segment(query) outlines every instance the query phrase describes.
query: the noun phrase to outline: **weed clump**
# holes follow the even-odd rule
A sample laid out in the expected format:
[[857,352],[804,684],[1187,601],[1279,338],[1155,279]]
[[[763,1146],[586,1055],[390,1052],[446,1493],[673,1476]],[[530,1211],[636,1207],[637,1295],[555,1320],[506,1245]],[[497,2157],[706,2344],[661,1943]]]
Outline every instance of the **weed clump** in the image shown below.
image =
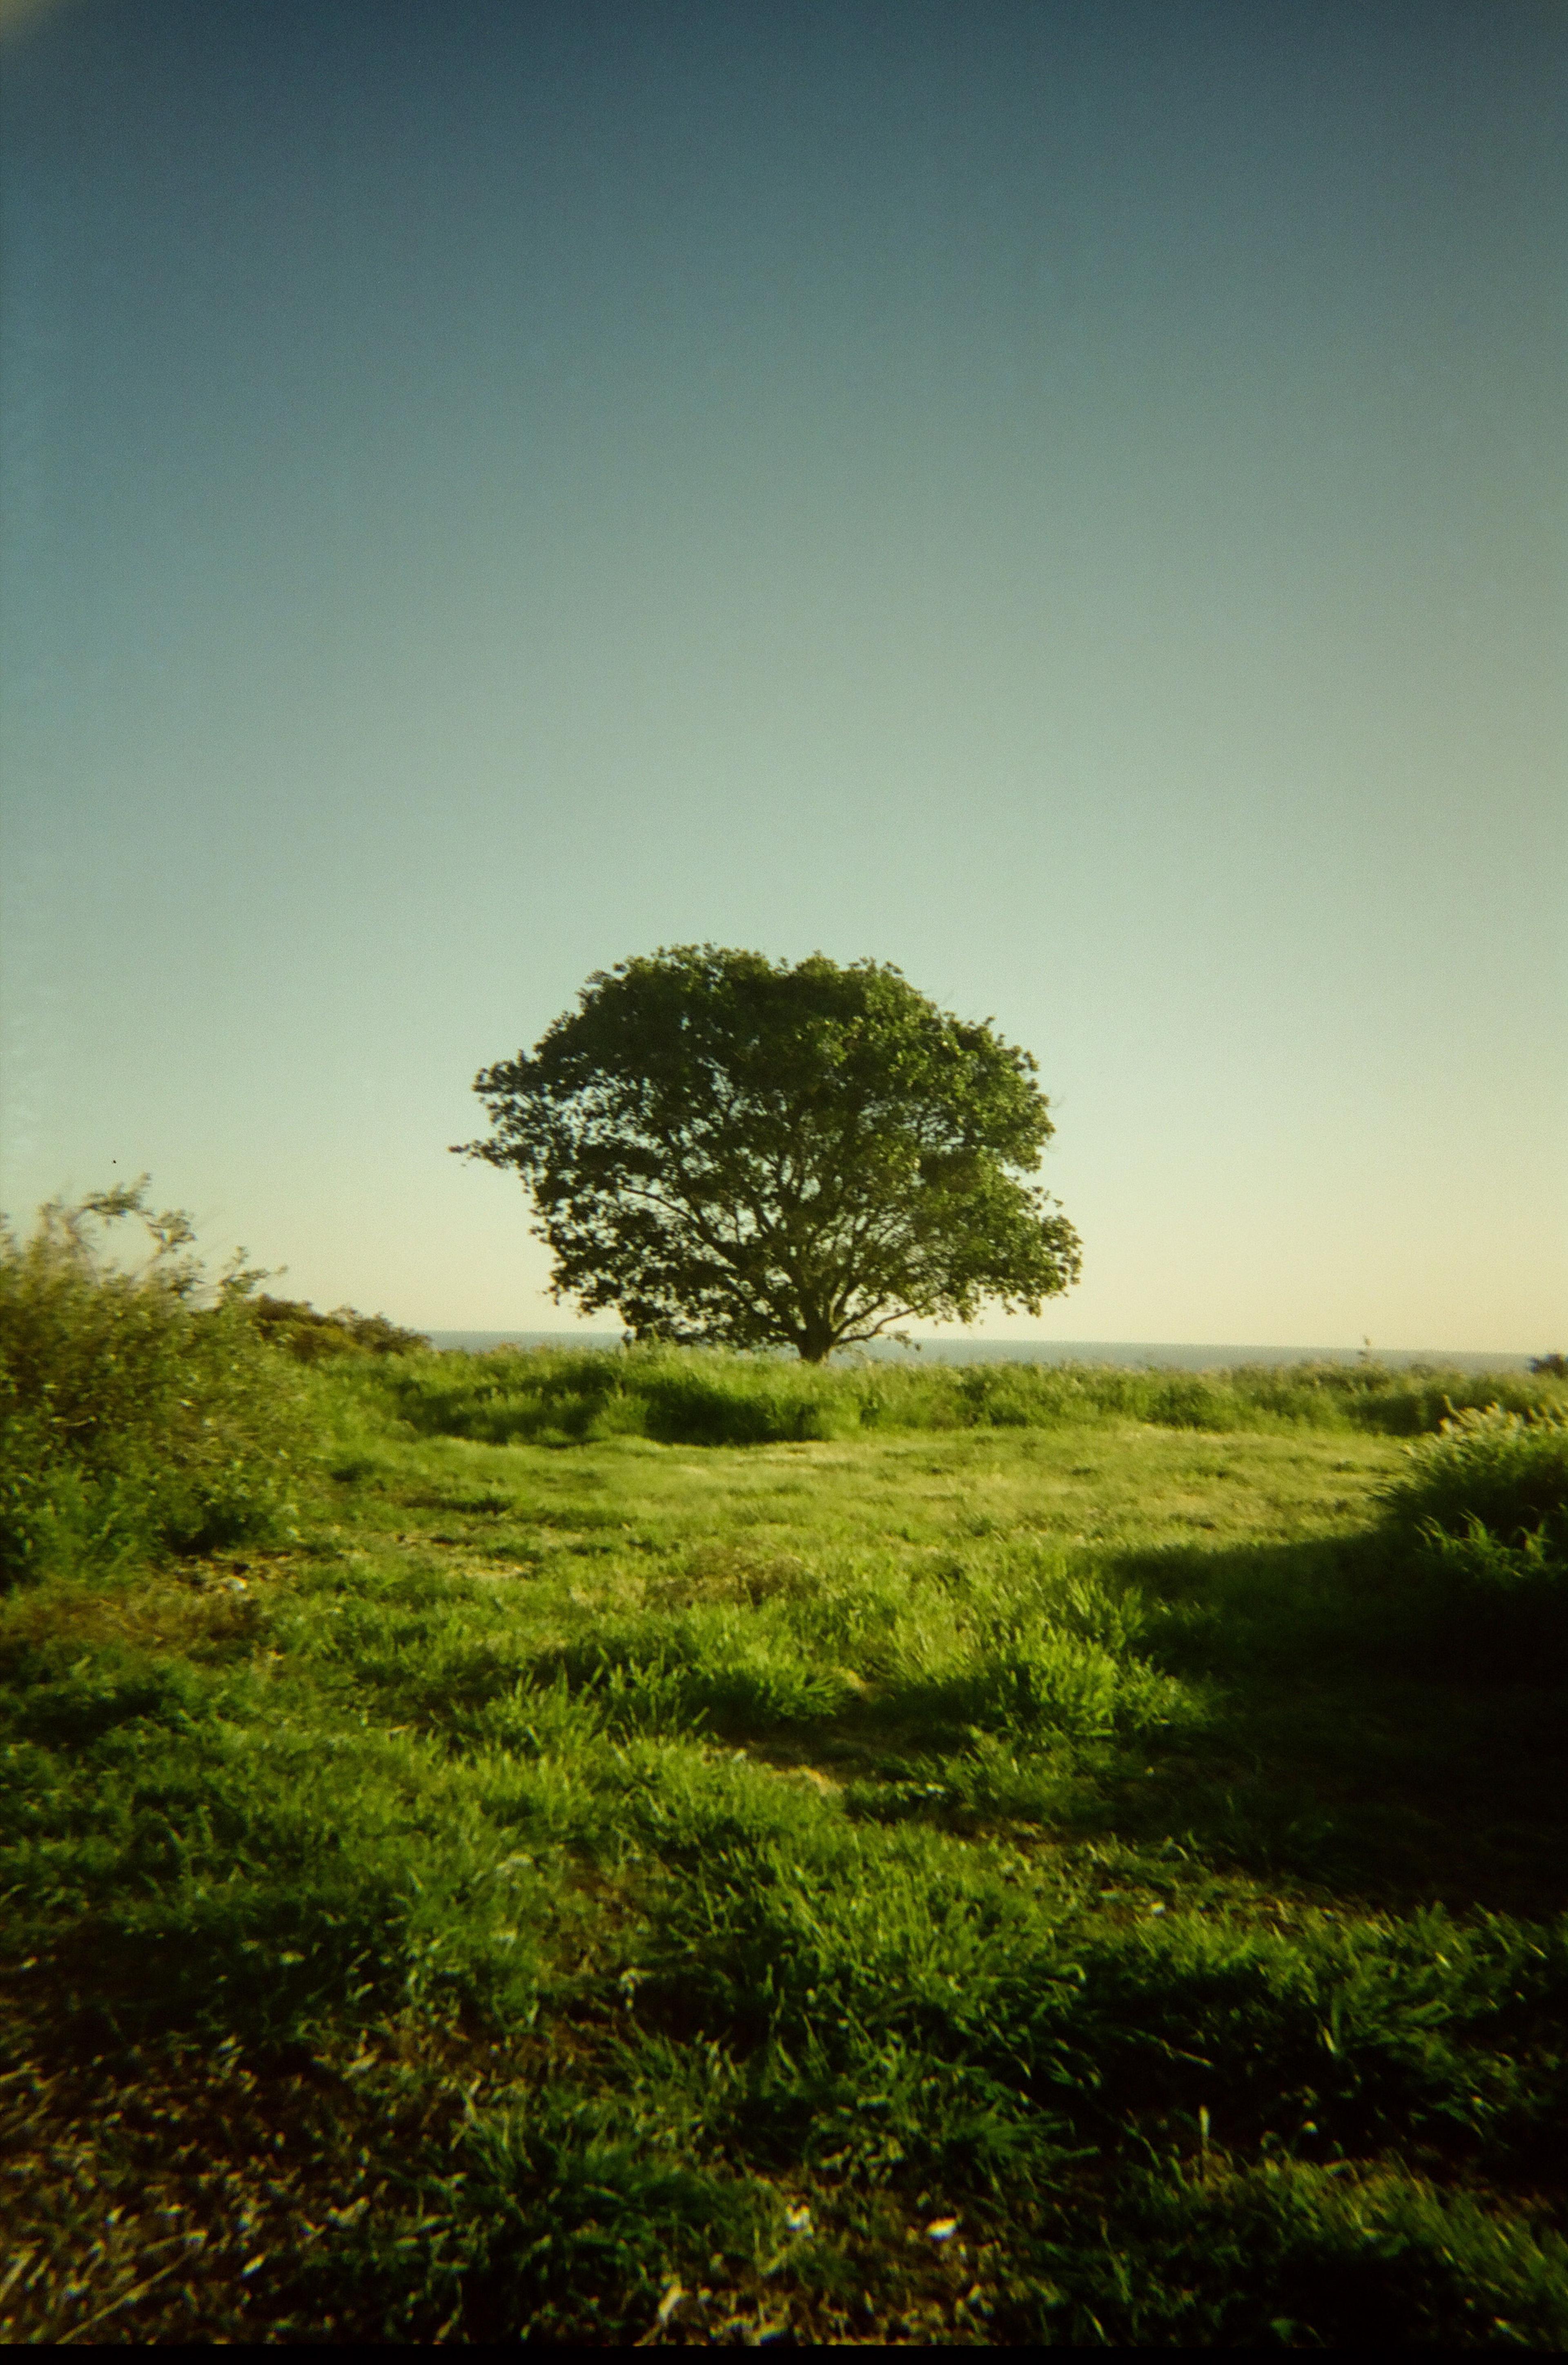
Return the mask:
[[[193,1229],[183,1213],[149,1214],[143,1182],[91,1196],[75,1206],[49,1203],[25,1243],[0,1225],[0,1582],[102,1573],[118,1564],[276,1536],[288,1528],[306,1440],[301,1403],[287,1365],[258,1337],[244,1302],[257,1276],[234,1264],[212,1291],[189,1250]],[[138,1216],[153,1240],[153,1253],[137,1271],[119,1270],[104,1252],[103,1227]]]

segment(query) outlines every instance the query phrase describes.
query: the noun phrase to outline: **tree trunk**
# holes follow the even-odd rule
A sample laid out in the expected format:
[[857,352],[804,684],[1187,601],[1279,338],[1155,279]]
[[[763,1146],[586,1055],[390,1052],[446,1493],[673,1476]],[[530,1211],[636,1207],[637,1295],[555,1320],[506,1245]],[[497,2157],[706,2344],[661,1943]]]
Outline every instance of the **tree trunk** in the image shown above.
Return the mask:
[[797,1339],[798,1349],[802,1361],[814,1364],[824,1362],[836,1341],[833,1325],[825,1317],[806,1312]]

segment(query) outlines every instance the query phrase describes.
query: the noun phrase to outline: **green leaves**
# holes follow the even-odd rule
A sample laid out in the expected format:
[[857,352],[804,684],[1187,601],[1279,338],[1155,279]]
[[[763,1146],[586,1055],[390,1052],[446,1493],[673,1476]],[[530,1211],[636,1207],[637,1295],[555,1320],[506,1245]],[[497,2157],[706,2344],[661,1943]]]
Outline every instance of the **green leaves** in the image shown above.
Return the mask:
[[791,968],[759,955],[703,946],[675,948],[596,974],[533,1050],[484,1070],[475,1083],[493,1124],[489,1140],[456,1146],[460,1153],[516,1170],[530,1188],[554,1261],[554,1290],[590,1311],[613,1306],[638,1336],[794,1349],[811,1362],[912,1317],[970,1320],[987,1299],[1034,1312],[1079,1276],[1078,1235],[1030,1176],[1053,1129],[1031,1055],[937,1010],[890,966],[864,961],[844,969],[818,955]]
[[[140,1184],[95,1194],[73,1208],[54,1202],[41,1210],[33,1235],[20,1243],[0,1226],[0,1583],[110,1568],[141,1554],[197,1550],[287,1532],[297,1483],[312,1447],[295,1375],[262,1342],[235,1271],[216,1286],[209,1306],[188,1220],[177,1211],[148,1216]],[[88,1226],[140,1214],[157,1248],[138,1271],[112,1264]]]

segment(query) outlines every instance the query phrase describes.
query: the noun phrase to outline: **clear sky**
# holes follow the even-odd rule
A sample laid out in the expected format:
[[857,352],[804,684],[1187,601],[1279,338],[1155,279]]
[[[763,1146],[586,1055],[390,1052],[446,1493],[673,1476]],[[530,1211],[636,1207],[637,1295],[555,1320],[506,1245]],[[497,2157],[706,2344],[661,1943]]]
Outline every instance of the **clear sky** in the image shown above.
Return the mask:
[[24,1219],[39,1198],[151,1171],[157,1200],[191,1208],[209,1246],[289,1268],[281,1291],[433,1327],[547,1328],[546,1266],[515,1179],[447,1154],[482,1126],[475,1071],[532,1043],[596,968],[688,940],[896,962],[923,992],[1034,1049],[1059,1125],[1047,1175],[1085,1239],[1085,1279],[1037,1323],[983,1320],[987,1335],[1488,1349],[1568,1348],[1568,11],[1555,0],[69,0],[0,17],[4,151],[0,1203]]

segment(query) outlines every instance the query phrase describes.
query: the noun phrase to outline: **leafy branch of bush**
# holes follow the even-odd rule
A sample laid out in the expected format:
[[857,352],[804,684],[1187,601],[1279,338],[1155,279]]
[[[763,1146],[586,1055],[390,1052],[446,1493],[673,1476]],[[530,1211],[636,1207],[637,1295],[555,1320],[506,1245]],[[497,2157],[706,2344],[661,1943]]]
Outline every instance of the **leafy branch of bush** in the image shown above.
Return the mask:
[[[214,1283],[194,1252],[195,1227],[184,1210],[151,1211],[146,1177],[68,1205],[58,1199],[42,1207],[26,1241],[0,1224],[0,1580],[101,1572],[126,1560],[286,1533],[292,1517],[294,1483],[309,1447],[297,1381],[257,1330],[247,1302],[264,1272],[246,1265],[241,1250]],[[140,1264],[127,1269],[106,1253],[103,1229],[138,1216],[154,1246]]]
[[1568,1550],[1568,1415],[1550,1407],[1521,1413],[1495,1406],[1451,1409],[1437,1433],[1410,1446],[1406,1474],[1385,1488],[1383,1498],[1397,1523],[1410,1531],[1435,1529],[1452,1538],[1467,1534],[1475,1521],[1500,1542],[1516,1547],[1533,1535],[1542,1535],[1561,1552]]
[[346,1306],[324,1314],[307,1302],[287,1300],[263,1294],[251,1300],[251,1317],[263,1337],[300,1362],[308,1363],[350,1354],[402,1355],[427,1351],[431,1342],[424,1334],[394,1324],[384,1315],[365,1316]]

